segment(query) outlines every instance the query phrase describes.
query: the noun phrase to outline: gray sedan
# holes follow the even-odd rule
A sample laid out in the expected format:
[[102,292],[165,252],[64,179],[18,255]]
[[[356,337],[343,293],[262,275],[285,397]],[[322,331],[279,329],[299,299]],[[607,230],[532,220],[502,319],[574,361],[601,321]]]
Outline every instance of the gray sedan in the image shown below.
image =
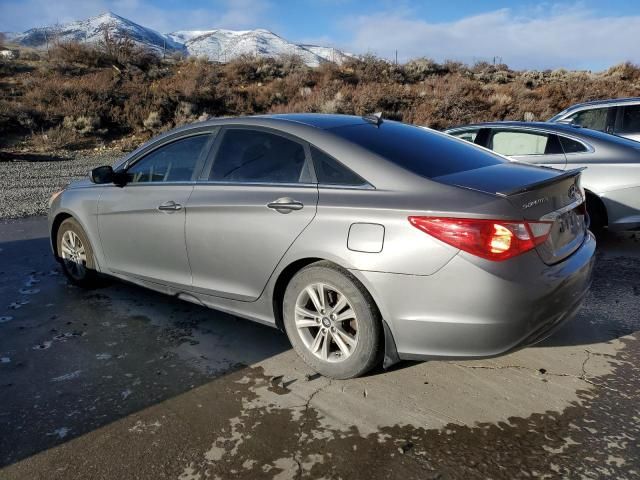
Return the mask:
[[450,134],[489,149],[518,161],[562,169],[586,168],[582,174],[582,183],[587,195],[587,206],[591,219],[591,229],[597,233],[606,227],[611,230],[630,230],[640,228],[640,143],[627,139],[574,125],[551,123],[519,122],[494,122],[470,125],[446,130]]
[[363,374],[384,360],[386,367],[400,359],[491,356],[542,340],[577,311],[589,286],[596,241],[588,231],[579,171],[559,171],[510,162],[500,156],[444,134],[375,117],[299,114],[214,120],[174,130],[147,143],[114,165],[96,168],[88,180],[75,183],[51,198],[49,219],[53,251],[72,283],[90,288],[101,273],[285,330],[295,350],[314,370],[333,378],[347,378]]

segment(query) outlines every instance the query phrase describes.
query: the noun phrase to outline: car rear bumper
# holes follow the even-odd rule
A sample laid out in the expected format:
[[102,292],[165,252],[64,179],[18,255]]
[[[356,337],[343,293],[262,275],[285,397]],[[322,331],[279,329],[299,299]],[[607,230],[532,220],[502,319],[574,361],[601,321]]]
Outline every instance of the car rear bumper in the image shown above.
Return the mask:
[[569,257],[557,265],[546,266],[534,251],[508,262],[494,262],[478,261],[466,254],[459,254],[437,273],[427,276],[401,275],[377,272],[354,272],[370,290],[389,326],[401,359],[424,359],[434,357],[487,357],[501,354],[523,345],[529,345],[542,340],[575,315],[589,289],[594,260],[595,240],[590,232],[580,247]]

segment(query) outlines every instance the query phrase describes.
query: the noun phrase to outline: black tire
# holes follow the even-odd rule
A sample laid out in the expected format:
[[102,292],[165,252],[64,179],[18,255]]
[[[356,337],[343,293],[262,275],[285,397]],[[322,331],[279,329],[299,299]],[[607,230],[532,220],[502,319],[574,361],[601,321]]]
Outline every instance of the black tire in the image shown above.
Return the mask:
[[[352,274],[336,265],[325,261],[311,264],[299,271],[290,281],[284,294],[283,307],[284,326],[295,352],[313,369],[324,376],[336,379],[346,379],[361,376],[380,363],[382,350],[382,326],[380,314],[370,294]],[[344,356],[331,336],[336,334],[326,334],[332,339],[328,344],[334,347],[334,361],[327,361],[315,355],[307,345],[296,325],[295,310],[299,297],[307,286],[322,283],[345,296],[356,317],[357,334],[353,336],[358,340],[349,353],[343,360],[339,359]],[[320,324],[318,329],[310,328],[306,331],[312,336],[322,328]],[[324,330],[336,331],[332,326]],[[354,323],[347,323],[347,328],[351,328]],[[345,325],[337,320],[335,325]]]
[[590,224],[589,229],[593,232],[596,237],[602,237],[606,231],[605,227],[607,226],[607,215],[606,210],[601,201],[593,195],[587,195],[587,210],[590,220]]
[[[85,232],[75,219],[68,218],[61,223],[58,229],[56,238],[58,259],[62,266],[64,272],[71,283],[83,288],[93,288],[98,286],[98,275],[95,268],[95,263],[93,250],[91,245]],[[84,249],[86,259],[80,262],[83,268],[77,269],[71,264],[75,262],[66,261],[63,257],[62,241],[66,232],[73,232],[79,239]]]

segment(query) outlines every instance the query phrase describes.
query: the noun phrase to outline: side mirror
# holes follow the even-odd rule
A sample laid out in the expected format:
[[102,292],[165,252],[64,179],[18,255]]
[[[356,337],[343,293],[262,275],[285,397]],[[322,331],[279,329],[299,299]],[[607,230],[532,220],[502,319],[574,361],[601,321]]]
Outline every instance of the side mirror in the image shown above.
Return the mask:
[[90,178],[93,183],[98,184],[102,184],[113,183],[114,179],[114,172],[112,166],[102,166],[92,169],[90,173]]
[[115,172],[111,166],[101,166],[94,169],[90,171],[90,178],[93,183],[98,184],[107,184],[112,183],[120,187],[126,185],[128,178],[126,172],[120,172],[122,171]]

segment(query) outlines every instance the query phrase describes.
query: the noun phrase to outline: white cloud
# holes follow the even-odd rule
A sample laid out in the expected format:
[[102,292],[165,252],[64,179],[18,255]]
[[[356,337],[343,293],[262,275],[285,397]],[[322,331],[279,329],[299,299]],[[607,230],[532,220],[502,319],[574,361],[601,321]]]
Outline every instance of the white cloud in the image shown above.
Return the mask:
[[625,61],[640,62],[640,44],[636,38],[640,29],[640,16],[600,16],[583,8],[581,4],[570,6],[551,6],[543,11],[537,8],[517,13],[510,9],[502,9],[445,23],[435,23],[413,18],[410,12],[383,12],[347,20],[342,26],[351,33],[350,49],[357,52],[369,52],[392,59],[397,48],[400,61],[423,56],[439,60],[450,59],[468,62],[492,59],[495,55],[514,68],[602,68]]

